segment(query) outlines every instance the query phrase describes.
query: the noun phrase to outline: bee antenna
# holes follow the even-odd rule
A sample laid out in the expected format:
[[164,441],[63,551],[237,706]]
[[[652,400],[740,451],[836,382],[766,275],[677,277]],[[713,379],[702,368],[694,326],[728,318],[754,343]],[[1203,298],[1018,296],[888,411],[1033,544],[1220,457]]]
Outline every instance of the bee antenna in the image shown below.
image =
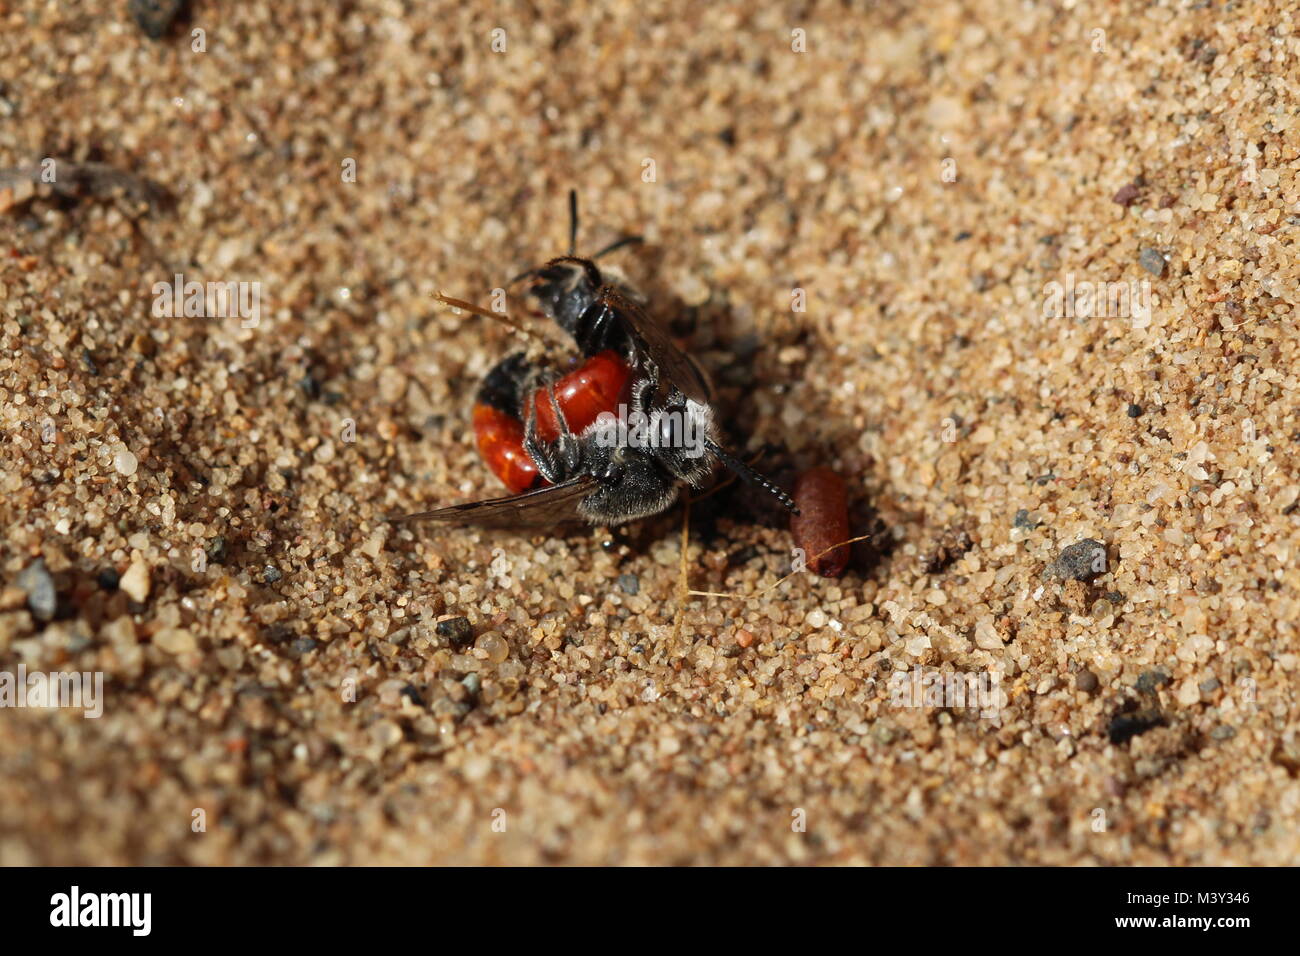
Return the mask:
[[547,341],[545,339],[504,313],[494,313],[467,301],[448,296],[440,292],[433,295],[434,299],[444,304],[506,325],[526,337],[543,341]]
[[796,515],[801,513],[790,496],[771,481],[753,469],[747,464],[712,441],[706,441],[706,448],[717,457],[730,469],[746,482],[767,492],[776,498],[790,511]]
[[569,255],[573,256],[575,253],[578,228],[578,203],[576,189],[571,189],[569,193],[570,229]]
[[591,258],[595,260],[626,246],[634,244],[639,244],[645,241],[643,236],[635,235],[629,235],[616,240],[593,255]]
[[540,270],[537,268],[532,268],[517,275],[508,281],[505,288],[510,288],[522,280],[538,274]]

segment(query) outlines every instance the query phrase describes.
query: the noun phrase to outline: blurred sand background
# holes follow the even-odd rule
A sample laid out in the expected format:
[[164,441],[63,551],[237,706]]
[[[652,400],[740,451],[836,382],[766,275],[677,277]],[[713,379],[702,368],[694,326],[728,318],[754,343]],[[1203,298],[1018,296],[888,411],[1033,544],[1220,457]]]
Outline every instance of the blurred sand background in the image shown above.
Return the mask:
[[[1152,864],[1293,863],[1300,849],[1297,717],[1297,302],[1299,39],[1290,3],[1148,2],[728,5],[673,3],[198,3],[158,41],[143,35],[125,4],[0,2],[0,167],[26,169],[54,157],[62,181],[0,180],[0,670],[103,671],[105,713],[0,710],[0,863],[631,863]],[[681,509],[614,536],[599,529],[538,537],[385,525],[383,516],[499,493],[466,428],[477,379],[515,343],[507,330],[433,304],[438,289],[483,303],[514,274],[564,250],[568,189],[582,202],[581,251],[641,231],[649,245],[613,256],[716,373],[727,419],[779,476],[826,463],[850,479],[858,531],[882,530],[840,581],[802,575],[759,595],[791,566],[789,532],[734,487],[694,508],[690,585],[743,597],[690,599],[677,634]],[[262,319],[153,316],[153,287],[180,272],[187,280],[260,282]],[[897,705],[888,678],[919,673],[1002,675],[997,713]],[[1045,314],[1051,283],[1141,283],[1151,289],[1151,315]],[[1104,546],[1100,575],[1053,573],[1061,549],[1089,538]],[[157,185],[74,177],[89,162]],[[464,616],[474,644],[458,647],[437,622]]]

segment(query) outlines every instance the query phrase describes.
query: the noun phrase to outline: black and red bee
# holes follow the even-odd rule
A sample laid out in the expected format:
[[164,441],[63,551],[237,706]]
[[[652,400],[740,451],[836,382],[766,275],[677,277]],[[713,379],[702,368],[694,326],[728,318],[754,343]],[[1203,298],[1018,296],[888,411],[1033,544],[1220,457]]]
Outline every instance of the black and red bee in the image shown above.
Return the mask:
[[626,237],[587,260],[573,254],[577,228],[576,194],[570,193],[570,252],[514,279],[528,282],[527,295],[572,338],[583,360],[563,377],[517,352],[496,365],[481,384],[472,416],[481,457],[514,494],[411,515],[399,520],[427,520],[488,527],[547,526],[575,520],[611,526],[664,511],[676,500],[681,486],[701,487],[721,462],[748,481],[770,492],[792,511],[798,512],[789,496],[722,447],[714,419],[712,389],[704,373],[649,316],[639,296],[629,285],[604,278],[593,259],[639,239]]

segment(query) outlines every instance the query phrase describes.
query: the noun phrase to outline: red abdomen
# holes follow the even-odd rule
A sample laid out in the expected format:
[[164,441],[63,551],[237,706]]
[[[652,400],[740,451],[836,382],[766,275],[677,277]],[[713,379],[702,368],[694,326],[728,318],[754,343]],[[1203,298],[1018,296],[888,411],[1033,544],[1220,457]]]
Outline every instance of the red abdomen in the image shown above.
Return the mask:
[[485,403],[477,403],[473,410],[473,424],[480,454],[489,467],[513,493],[517,494],[543,483],[536,465],[523,449],[524,427],[519,420]]
[[[607,350],[590,357],[576,369],[559,379],[555,385],[556,399],[572,432],[579,433],[594,422],[602,412],[617,413],[618,405],[629,399],[632,371],[615,351]],[[523,448],[524,428],[522,420],[481,401],[473,409],[473,423],[481,458],[514,494],[547,484]],[[550,443],[559,437],[559,428],[545,389],[538,389],[530,399],[535,404],[538,436]]]
[[[613,350],[605,350],[587,359],[581,366],[559,379],[555,385],[556,399],[572,432],[579,433],[593,423],[602,412],[617,413],[618,404],[628,401],[632,373],[625,361]],[[536,409],[538,434],[544,441],[553,441],[559,437],[559,429],[545,389],[538,389],[533,398]]]

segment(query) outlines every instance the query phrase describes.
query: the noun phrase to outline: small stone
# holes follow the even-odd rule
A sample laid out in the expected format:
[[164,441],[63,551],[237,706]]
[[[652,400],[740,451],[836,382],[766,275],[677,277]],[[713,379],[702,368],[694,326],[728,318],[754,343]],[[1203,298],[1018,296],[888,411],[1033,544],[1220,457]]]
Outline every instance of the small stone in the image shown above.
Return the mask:
[[1116,192],[1112,198],[1113,202],[1126,208],[1134,203],[1140,194],[1141,190],[1141,186],[1138,181],[1127,183]]
[[26,593],[27,605],[37,620],[48,621],[53,618],[57,605],[57,595],[54,582],[46,567],[44,559],[37,559],[17,576],[15,584]]
[[1086,693],[1092,693],[1097,690],[1099,683],[1098,676],[1089,670],[1085,669],[1077,674],[1075,680],[1076,689]]
[[479,674],[475,673],[470,673],[461,680],[462,685],[471,696],[477,696],[481,689],[481,678]]
[[1140,418],[1144,411],[1142,407],[1136,404],[1128,404],[1126,412],[1129,418]]
[[1233,738],[1236,734],[1236,729],[1229,725],[1220,725],[1211,730],[1211,736],[1214,740],[1222,742]]
[[27,592],[16,584],[0,589],[0,613],[17,610],[25,606],[27,602]]
[[619,586],[627,595],[637,595],[639,592],[639,577],[635,574],[628,574],[620,575],[617,580]]
[[749,648],[755,643],[755,635],[750,631],[743,629],[739,629],[736,633],[736,643],[742,648]]
[[106,568],[99,573],[97,577],[97,582],[100,588],[106,591],[112,592],[118,589],[120,582],[120,576],[116,570],[112,568]]
[[128,0],[128,11],[142,31],[152,39],[160,39],[167,33],[173,22],[181,10],[184,0]]
[[1170,678],[1168,674],[1159,670],[1154,670],[1145,672],[1139,676],[1135,686],[1138,691],[1145,693],[1150,693],[1154,692],[1156,688],[1168,682]]
[[476,649],[485,652],[491,663],[501,663],[509,656],[509,645],[498,632],[489,631],[480,636],[475,643]]
[[393,405],[402,399],[407,389],[407,377],[401,370],[395,367],[387,367],[380,374],[378,384],[379,395],[382,401]]
[[1212,677],[1203,681],[1199,684],[1199,688],[1202,693],[1209,694],[1219,689],[1221,685],[1218,677]]
[[1162,276],[1166,265],[1165,260],[1159,251],[1153,248],[1148,247],[1142,249],[1139,254],[1139,264],[1149,273],[1158,278]]
[[224,536],[219,535],[210,541],[205,549],[205,553],[208,563],[224,564],[227,556],[227,544]]
[[1046,573],[1047,577],[1088,582],[1106,572],[1106,546],[1095,539],[1085,539],[1063,549],[1053,563],[1048,566]]
[[121,578],[119,584],[120,589],[134,601],[142,604],[150,594],[150,579],[148,567],[142,559],[136,558]]
[[400,726],[393,721],[381,720],[371,727],[372,738],[377,745],[383,749],[389,749],[402,741],[403,737],[403,732]]
[[164,628],[153,635],[153,644],[162,650],[174,655],[179,655],[192,652],[197,650],[197,643],[193,635],[187,628]]
[[113,462],[115,470],[120,474],[129,477],[136,473],[138,466],[138,459],[133,453],[124,447],[119,447],[115,453]]
[[918,634],[905,641],[904,647],[907,654],[912,657],[919,657],[932,646],[929,637],[924,634]]
[[120,649],[134,646],[137,641],[136,631],[134,622],[130,615],[124,615],[104,625],[101,631],[101,637],[110,644]]
[[1021,508],[1017,510],[1013,519],[1013,527],[1024,530],[1033,530],[1037,528],[1039,523],[1034,519],[1029,510]]
[[460,648],[469,645],[473,640],[473,629],[468,619],[464,617],[458,617],[437,622],[435,628],[437,635],[447,639],[453,647]]
[[268,565],[263,568],[262,577],[263,583],[269,585],[276,583],[283,577],[282,573],[278,568]]
[[992,618],[985,618],[977,623],[975,630],[975,642],[978,647],[985,650],[1000,650],[1004,645],[1001,635],[998,631]]

